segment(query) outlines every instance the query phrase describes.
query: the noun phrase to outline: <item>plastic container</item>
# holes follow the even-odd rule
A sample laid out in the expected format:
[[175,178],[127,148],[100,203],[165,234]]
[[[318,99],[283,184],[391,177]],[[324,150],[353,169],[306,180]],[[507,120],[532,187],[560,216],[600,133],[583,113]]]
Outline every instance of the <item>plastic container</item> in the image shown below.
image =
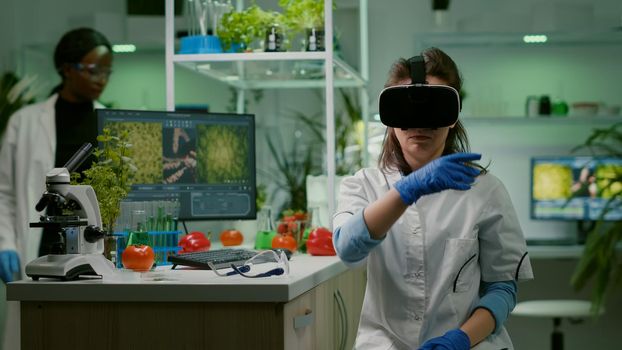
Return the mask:
[[188,36],[180,38],[180,54],[187,54],[210,53],[223,53],[222,45],[220,40],[217,36],[211,35],[196,35],[194,36]]
[[223,50],[223,46],[219,38],[213,35],[196,35],[194,36],[188,36],[180,38],[180,47],[179,54],[197,54],[220,53],[226,52],[227,53],[233,53],[242,51],[242,46],[234,42],[228,50]]
[[[155,262],[156,266],[171,265],[166,258],[170,255],[178,253],[181,249],[178,245],[179,236],[183,233],[180,231],[148,231],[147,233],[149,237],[149,245],[153,248],[155,255]],[[117,252],[116,256],[121,256],[121,255],[127,244],[129,236],[129,232],[120,232],[115,234],[117,237]],[[118,268],[122,268],[121,259],[117,259],[116,265]]]

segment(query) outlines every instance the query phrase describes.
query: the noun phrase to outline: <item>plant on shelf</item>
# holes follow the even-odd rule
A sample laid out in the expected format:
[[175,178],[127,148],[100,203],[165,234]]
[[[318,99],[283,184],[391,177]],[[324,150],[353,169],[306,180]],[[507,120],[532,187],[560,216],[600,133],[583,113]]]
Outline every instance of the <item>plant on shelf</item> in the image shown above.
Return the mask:
[[226,52],[236,44],[240,45],[240,51],[249,51],[251,45],[255,40],[262,39],[265,35],[267,28],[272,25],[281,21],[281,14],[271,11],[265,11],[255,4],[240,12],[232,11],[224,14],[218,28],[218,36],[223,44],[223,48]]
[[324,25],[324,0],[279,0],[279,6],[284,10],[283,14],[284,18],[283,21],[287,28],[293,31],[302,32],[310,28],[323,29]]
[[120,203],[127,195],[133,182],[133,178],[137,169],[131,157],[131,149],[132,145],[129,143],[128,132],[126,131],[121,132],[118,136],[111,133],[110,129],[104,127],[103,134],[98,136],[97,140],[104,146],[95,150],[94,155],[96,159],[93,163],[91,167],[83,172],[84,178],[78,173],[72,174],[72,183],[92,186],[97,196],[101,214],[103,229],[112,234],[116,220],[120,213]]
[[[622,204],[622,167],[609,166],[600,170],[595,171],[595,180],[598,190],[598,196],[608,199],[600,216],[587,236],[584,251],[574,272],[571,281],[576,290],[582,290],[590,281],[594,282],[591,287],[592,311],[596,316],[604,304],[608,293],[614,285],[619,284],[622,280],[622,264],[616,248],[622,240],[622,221],[605,221],[604,218],[606,213],[613,209],[619,209]],[[594,129],[584,144],[576,147],[573,151],[587,149],[592,155],[622,158],[622,123],[617,123],[608,128],[600,129]]]
[[[290,42],[294,42],[294,37],[299,33],[305,36],[306,50],[316,51],[317,50],[323,50],[324,45],[323,41],[324,33],[324,0],[279,0],[279,5],[283,10],[283,24],[287,31],[287,36]],[[316,40],[317,48],[309,48],[309,42],[312,38]],[[333,0],[333,9],[335,8],[335,4]]]

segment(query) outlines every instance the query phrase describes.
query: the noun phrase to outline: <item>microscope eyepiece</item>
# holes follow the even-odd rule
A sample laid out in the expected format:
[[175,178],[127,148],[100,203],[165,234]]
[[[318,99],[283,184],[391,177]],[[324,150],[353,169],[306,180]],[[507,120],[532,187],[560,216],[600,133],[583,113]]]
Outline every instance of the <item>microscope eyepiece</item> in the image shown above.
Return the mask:
[[69,173],[73,172],[89,157],[93,150],[93,145],[87,142],[83,144],[77,152],[72,155],[72,156],[66,163],[63,167],[67,169]]

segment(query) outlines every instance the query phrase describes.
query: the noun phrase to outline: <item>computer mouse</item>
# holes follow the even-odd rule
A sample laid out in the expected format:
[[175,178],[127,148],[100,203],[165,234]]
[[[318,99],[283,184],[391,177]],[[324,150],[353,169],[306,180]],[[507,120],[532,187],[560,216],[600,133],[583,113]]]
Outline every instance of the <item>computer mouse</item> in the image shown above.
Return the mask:
[[293,252],[288,249],[284,248],[273,248],[272,250],[276,252],[276,253],[280,255],[282,251],[283,252],[284,252],[288,260],[291,260],[292,253]]

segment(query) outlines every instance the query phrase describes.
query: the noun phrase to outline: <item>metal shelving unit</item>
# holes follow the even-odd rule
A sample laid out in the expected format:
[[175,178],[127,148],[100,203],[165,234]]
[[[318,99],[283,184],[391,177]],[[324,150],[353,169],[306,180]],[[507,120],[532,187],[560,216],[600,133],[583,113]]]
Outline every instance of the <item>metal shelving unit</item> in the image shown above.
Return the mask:
[[[174,11],[174,0],[165,0],[166,21],[165,27],[166,89],[166,105],[168,110],[173,110],[175,105],[175,64],[225,83],[235,88],[237,92],[237,113],[243,113],[245,95],[248,89],[303,88],[325,88],[326,159],[328,197],[328,212],[332,214],[335,209],[335,134],[334,87],[358,87],[364,125],[367,126],[369,111],[369,100],[365,87],[369,77],[368,45],[367,0],[359,0],[360,66],[360,73],[346,63],[334,56],[333,47],[333,29],[332,0],[325,0],[324,18],[325,22],[325,52],[273,52],[198,54],[175,54]],[[244,7],[243,0],[237,0],[236,6],[238,10]],[[365,165],[367,163],[366,152],[363,152]]]

